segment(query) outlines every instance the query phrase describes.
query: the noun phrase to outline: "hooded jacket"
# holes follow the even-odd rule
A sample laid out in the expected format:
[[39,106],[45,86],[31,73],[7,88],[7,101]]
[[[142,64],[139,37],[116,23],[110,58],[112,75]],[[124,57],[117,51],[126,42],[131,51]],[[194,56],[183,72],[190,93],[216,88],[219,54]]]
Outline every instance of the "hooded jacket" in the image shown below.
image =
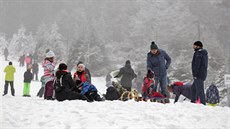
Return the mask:
[[207,75],[208,61],[208,53],[205,49],[199,48],[201,49],[196,49],[194,55],[193,54],[192,65],[192,71],[193,77],[196,77],[197,79],[206,80]]
[[115,77],[121,77],[122,75],[121,81],[121,85],[124,87],[131,87],[132,85],[132,80],[138,75],[135,74],[133,69],[132,69],[130,64],[125,64],[125,66],[121,68],[117,76]]
[[154,72],[155,76],[159,78],[164,76],[166,75],[166,71],[169,67],[171,63],[171,58],[169,56],[164,50],[158,49],[159,50],[159,54],[155,55],[150,52],[147,55],[147,69],[151,69]]

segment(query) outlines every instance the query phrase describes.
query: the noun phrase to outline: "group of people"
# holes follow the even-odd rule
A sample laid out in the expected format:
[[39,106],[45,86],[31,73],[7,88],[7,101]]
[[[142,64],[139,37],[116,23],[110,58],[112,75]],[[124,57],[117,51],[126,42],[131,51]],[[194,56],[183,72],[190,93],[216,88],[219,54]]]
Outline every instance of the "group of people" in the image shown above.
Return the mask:
[[[174,91],[173,93],[177,90],[173,90],[173,89],[177,89],[178,91],[177,95],[175,99],[175,102],[177,102],[179,96],[179,92],[181,95],[181,88],[177,88],[175,84],[168,84],[167,71],[171,63],[171,59],[169,55],[163,50],[158,48],[158,46],[154,43],[156,42],[152,42],[150,46],[150,51],[147,55],[147,73],[143,80],[141,85],[139,81],[136,83],[138,83],[136,87],[139,90],[141,86],[142,97],[145,98],[155,94],[157,96],[165,97],[169,97],[169,91]],[[185,89],[185,96],[189,98],[193,104],[199,101],[199,102],[205,105],[206,105],[205,93],[204,92],[204,80],[205,82],[207,76],[208,60],[208,53],[204,48],[203,50],[203,45],[201,41],[196,41],[193,45],[194,52],[192,62],[192,66],[193,84],[188,86],[187,84],[182,86],[184,87],[182,89]],[[125,66],[120,69],[119,73],[114,78],[121,77],[121,81],[120,82],[123,87],[129,91],[131,91],[132,81],[133,79],[137,77],[137,75],[135,74],[133,69],[131,67],[129,59],[127,62],[126,60]],[[160,91],[160,94],[158,94],[158,91]],[[135,80],[139,80],[141,79],[137,79]]]
[[[96,100],[97,101],[103,101],[99,94],[95,86],[91,82],[91,76],[89,71],[81,61],[77,65],[77,70],[72,77],[70,73],[67,70],[67,65],[64,63],[59,64],[58,68],[59,69],[55,70],[55,66],[56,64],[54,60],[55,54],[50,50],[46,50],[46,56],[42,63],[42,67],[44,68],[44,74],[41,79],[42,83],[42,87],[38,93],[40,97],[44,90],[44,99],[51,100],[55,98],[59,101],[67,100],[71,100],[78,99],[90,101]],[[150,46],[150,51],[147,55],[147,72],[146,76],[143,80],[143,82],[138,84],[142,86],[141,91],[143,97],[146,97],[147,93],[159,93],[163,97],[169,97],[169,91],[175,91],[174,88],[176,88],[176,84],[168,85],[167,70],[171,63],[171,59],[169,55],[163,50],[158,48],[157,44],[153,41]],[[188,87],[186,91],[190,93],[190,98],[192,103],[199,101],[206,106],[206,102],[204,90],[204,82],[207,76],[208,60],[208,53],[203,47],[202,42],[196,41],[193,45],[194,53],[192,61],[192,66],[193,84]],[[122,77],[120,82],[123,88],[124,88],[128,91],[131,91],[132,85],[132,80],[140,75],[140,72],[137,76],[131,66],[130,60],[127,60],[124,67],[121,68],[115,78]],[[24,74],[24,78],[29,77],[23,81],[26,83],[24,87],[29,87],[28,83],[30,83],[31,79],[30,67]],[[12,84],[12,78],[10,79],[6,75],[6,81],[4,95],[7,94],[8,83]],[[12,67],[12,62],[10,62],[8,68],[6,68],[5,72]],[[112,78],[108,75],[106,78],[108,80]],[[14,90],[12,87],[12,95],[14,95]],[[25,94],[27,94],[29,90],[25,90]],[[179,99],[177,95],[175,102]],[[11,72],[16,72],[12,68]],[[30,88],[23,88],[28,89]]]

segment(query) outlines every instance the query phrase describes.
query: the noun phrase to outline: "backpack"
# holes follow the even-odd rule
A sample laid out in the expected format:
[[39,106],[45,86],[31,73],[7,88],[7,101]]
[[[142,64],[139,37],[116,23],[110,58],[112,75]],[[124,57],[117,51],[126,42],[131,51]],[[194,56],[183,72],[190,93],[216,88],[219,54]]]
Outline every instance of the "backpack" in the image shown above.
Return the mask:
[[120,97],[119,93],[115,87],[108,87],[106,91],[106,95],[105,96],[106,100],[118,100]]
[[211,104],[215,104],[219,103],[219,92],[217,88],[213,83],[212,85],[210,85],[206,91],[206,102]]
[[55,92],[59,93],[60,92],[62,91],[63,87],[62,80],[63,76],[62,74],[59,80],[57,77],[55,77],[54,82],[54,86]]

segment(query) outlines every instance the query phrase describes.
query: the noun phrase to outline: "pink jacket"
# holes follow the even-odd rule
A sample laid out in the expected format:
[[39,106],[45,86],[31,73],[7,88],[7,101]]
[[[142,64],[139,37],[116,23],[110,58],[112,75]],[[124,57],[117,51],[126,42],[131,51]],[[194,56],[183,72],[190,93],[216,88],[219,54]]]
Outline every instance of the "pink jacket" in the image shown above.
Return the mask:
[[30,64],[32,59],[31,58],[30,56],[27,56],[25,59],[26,64]]
[[44,69],[45,82],[53,81],[54,79],[54,75],[55,63],[53,63],[48,60],[43,60],[42,65],[42,66]]

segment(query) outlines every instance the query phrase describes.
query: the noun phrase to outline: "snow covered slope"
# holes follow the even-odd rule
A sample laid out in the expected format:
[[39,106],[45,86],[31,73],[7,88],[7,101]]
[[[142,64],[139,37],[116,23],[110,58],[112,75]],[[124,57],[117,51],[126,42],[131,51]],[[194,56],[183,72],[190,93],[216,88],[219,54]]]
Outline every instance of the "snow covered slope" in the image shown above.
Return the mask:
[[[61,102],[44,100],[35,96],[40,87],[40,82],[31,82],[31,97],[29,98],[22,97],[23,83],[23,74],[26,68],[20,68],[17,62],[13,62],[13,64],[16,68],[17,71],[15,75],[15,84],[16,96],[12,97],[9,92],[5,97],[0,96],[0,128],[3,129],[230,129],[230,107],[212,107],[194,104],[188,102],[172,104],[174,103],[166,104],[144,102],[126,101],[128,102],[114,101],[96,102],[90,103],[78,100],[74,101],[67,101]],[[9,62],[5,62],[0,56],[0,85],[1,83],[0,93],[3,93],[4,77],[3,69]],[[106,88],[105,86],[105,79],[101,77],[99,78],[93,78],[93,82],[98,88],[101,93],[105,93]],[[42,73],[42,69],[40,69],[40,76]]]

